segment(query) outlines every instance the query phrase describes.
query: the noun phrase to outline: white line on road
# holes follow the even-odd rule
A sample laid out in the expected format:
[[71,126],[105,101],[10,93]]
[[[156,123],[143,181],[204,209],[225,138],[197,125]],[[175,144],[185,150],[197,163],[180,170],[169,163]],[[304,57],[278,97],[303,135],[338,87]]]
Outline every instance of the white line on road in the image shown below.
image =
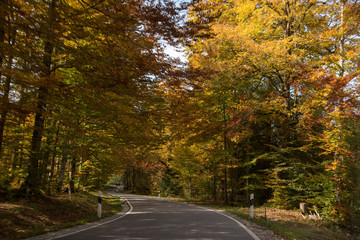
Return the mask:
[[[56,239],[64,237],[71,235],[88,230],[105,224],[118,220],[124,217],[129,214],[133,211],[133,207],[131,203],[124,197],[123,197],[125,201],[128,205],[130,208],[125,214],[118,217],[114,219],[97,224],[90,227],[86,228],[59,236],[53,237],[48,239]],[[255,235],[252,231],[243,224],[234,218],[223,213],[217,210],[212,209],[193,205],[194,206],[198,208],[200,208],[220,214],[230,219],[235,222],[253,237],[254,240],[260,240],[260,238]]]
[[211,210],[216,212],[217,212],[217,213],[227,217],[228,218],[234,221],[235,222],[248,232],[254,239],[255,240],[259,240],[261,239],[257,236],[248,228],[243,224],[237,220],[232,217],[218,211],[214,210]]
[[255,240],[261,240],[258,236],[243,224],[234,218],[223,213],[218,210],[207,208],[199,206],[194,205],[192,205],[197,207],[200,208],[205,209],[205,210],[214,212],[222,215],[234,221],[235,222],[251,235],[254,239]]
[[[218,210],[203,207],[191,204],[187,204],[190,205],[191,205],[195,207],[205,209],[205,210],[214,212],[222,215],[230,219],[235,222],[247,232],[248,232],[249,236],[250,234],[252,238],[253,237],[254,240],[261,240],[258,236],[243,224],[234,218],[228,215],[223,213]],[[158,200],[173,201],[171,200],[163,199],[155,198]]]
[[133,211],[133,207],[129,201],[124,197],[123,197],[125,201],[126,201],[130,208],[125,214],[118,217],[114,219],[100,223],[90,227],[76,231],[66,234],[59,236],[57,236],[49,239],[55,239],[65,237],[71,235],[88,230],[105,224],[118,220],[124,217]]
[[[245,225],[234,218],[228,215],[223,213],[218,210],[203,207],[191,204],[187,204],[190,205],[191,205],[195,207],[205,209],[205,210],[214,212],[222,215],[230,219],[235,222],[247,232],[248,232],[249,236],[250,234],[252,238],[253,237],[254,240],[261,240],[257,235],[248,228]],[[159,201],[159,200],[172,201],[172,200],[165,199],[159,198],[154,198]]]

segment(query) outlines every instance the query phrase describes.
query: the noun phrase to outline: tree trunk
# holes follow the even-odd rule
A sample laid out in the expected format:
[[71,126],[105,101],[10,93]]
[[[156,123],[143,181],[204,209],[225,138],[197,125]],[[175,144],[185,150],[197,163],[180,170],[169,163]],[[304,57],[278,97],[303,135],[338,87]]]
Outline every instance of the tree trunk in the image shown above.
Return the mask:
[[130,177],[130,171],[128,167],[124,174],[125,175],[124,178],[125,179],[124,184],[124,190],[128,190],[126,191],[130,190],[130,179],[131,175]]
[[249,178],[248,178],[250,170],[248,165],[246,168],[246,177],[247,175],[245,182],[246,189],[245,192],[246,201],[249,205],[250,202],[249,197],[250,196],[249,193]]
[[131,175],[132,179],[132,191],[134,194],[135,190],[135,180],[136,178],[135,167],[132,167],[132,177]]
[[16,169],[18,164],[19,154],[19,146],[17,146],[14,148],[14,152],[12,162],[12,167],[11,169],[13,169],[10,171],[14,172]]
[[[0,127],[0,160],[2,155],[3,149],[3,141],[4,131],[7,115],[8,113],[9,97],[11,82],[11,76],[7,75],[5,78],[4,86],[3,91],[3,100],[2,102],[4,107],[1,112]],[[14,45],[15,44],[16,32],[14,28],[10,35],[8,41],[10,45]],[[8,64],[7,69],[12,69],[13,60],[13,56],[9,56]],[[3,42],[4,40],[1,35],[1,28],[0,30],[0,42]],[[1,57],[0,66],[2,66],[3,59]],[[1,75],[0,73],[0,77],[1,79]]]
[[235,192],[234,187],[234,169],[229,169],[230,185],[230,203],[233,203],[235,198],[234,195]]
[[[45,122],[44,115],[46,108],[48,96],[48,90],[45,84],[43,86],[39,87],[37,99],[37,111],[35,116],[35,120],[33,130],[33,134],[31,144],[30,156],[29,161],[28,174],[24,184],[28,193],[32,193],[36,194],[39,192],[40,186],[41,171],[39,171],[39,161],[41,158],[41,146]],[[45,80],[50,78],[51,72],[51,68],[52,56],[54,48],[53,42],[49,38],[45,40],[44,49],[44,53],[43,60],[44,68],[42,76]],[[50,28],[50,32],[53,33],[54,31],[53,27],[55,23],[56,17],[56,0],[52,0],[49,7],[48,24]]]
[[46,101],[48,90],[42,87],[40,87],[38,95],[38,101],[37,108],[38,112],[36,113],[33,134],[31,144],[30,158],[29,159],[28,175],[25,181],[25,184],[27,192],[37,194],[40,187],[41,171],[39,171],[39,161],[41,158],[41,143],[43,134],[44,126],[44,119],[43,114],[45,110],[46,105]]
[[345,73],[344,64],[344,54],[345,50],[344,46],[345,42],[344,27],[344,12],[345,2],[342,0],[341,3],[340,9],[341,13],[340,12],[341,17],[340,21],[341,27],[341,34],[339,50],[340,50],[340,71],[339,76],[342,77],[343,77]]
[[[227,133],[227,129],[226,112],[226,108],[225,101],[223,98],[223,125],[224,123],[223,130],[223,144],[224,154],[226,154],[227,148],[227,136],[226,138]],[[228,190],[227,173],[227,159],[225,156],[224,161],[225,165],[224,174],[224,196],[225,204],[228,204]]]
[[[7,10],[8,6],[8,0],[2,0],[2,2],[0,4],[0,22],[3,22],[0,25],[0,43],[4,43],[5,39],[5,24],[3,24],[6,20],[6,18],[8,15]],[[0,67],[2,67],[3,61],[3,56],[4,55],[0,54]],[[2,75],[2,74],[1,70],[0,73],[0,79]]]
[[214,170],[213,181],[213,199],[215,203],[217,200],[217,196],[216,181],[216,174]]
[[[24,133],[23,131],[22,136],[20,143],[21,142],[20,146],[19,161],[18,160],[19,169],[22,169],[24,157],[24,147],[25,135],[25,131]],[[19,123],[21,120],[24,127],[26,124],[26,118],[24,117],[23,119],[19,119]],[[18,124],[21,125],[21,123]]]
[[[16,176],[15,174],[14,174],[19,164],[19,158],[21,157],[22,145],[23,139],[24,141],[23,136],[22,137],[18,139],[18,137],[16,140],[18,144],[16,144],[13,150],[13,156],[12,161],[11,174],[13,180]],[[17,128],[20,128],[21,126],[21,119],[18,119],[17,124]]]
[[228,192],[227,194],[228,189],[227,174],[228,176],[227,172],[227,168],[225,168],[224,171],[224,199],[226,206],[228,203]]
[[82,177],[81,179],[82,167],[82,159],[80,156],[79,165],[79,169],[78,171],[79,175],[77,183],[78,183],[77,188],[78,191],[80,191],[80,187],[81,181]]
[[[287,108],[290,112],[292,108],[291,99],[291,87],[289,83],[290,79],[289,74],[286,70],[283,77],[283,95],[285,99]],[[291,36],[292,34],[292,21],[289,17],[291,14],[290,4],[289,1],[286,1],[285,4],[285,13],[289,19],[284,22],[285,26],[285,29],[284,38],[287,38]],[[292,53],[291,49],[288,49],[288,54],[291,55],[292,55]]]
[[68,158],[69,150],[69,132],[68,130],[67,134],[63,149],[62,159],[61,163],[59,176],[58,183],[57,192],[61,192],[65,176],[66,166]]
[[62,157],[61,165],[60,170],[59,178],[58,183],[57,192],[61,192],[65,176],[66,165],[68,158],[67,154],[65,152]]
[[4,87],[3,104],[5,107],[1,112],[0,127],[0,160],[3,152],[3,142],[4,130],[7,116],[8,112],[8,108],[9,98],[10,88],[11,76],[6,76]]
[[41,171],[41,184],[45,186],[47,184],[49,173],[48,167],[50,164],[50,160],[49,162],[51,151],[51,146],[53,143],[53,137],[51,133],[49,133],[46,140],[46,146],[44,150],[43,159],[42,163],[40,167]]
[[188,169],[189,177],[189,189],[188,187],[189,195],[190,200],[192,197],[192,184],[191,171],[191,167],[190,165]]
[[76,166],[76,162],[77,162],[75,157],[73,157],[71,161],[70,167],[69,178],[69,191],[72,193],[76,192],[75,191],[75,182]]
[[61,125],[59,120],[59,123],[57,125],[57,130],[55,136],[55,141],[53,147],[52,153],[52,157],[50,171],[48,182],[47,193],[51,194],[51,184],[53,180],[55,164],[56,152],[57,145],[59,136],[60,127]]

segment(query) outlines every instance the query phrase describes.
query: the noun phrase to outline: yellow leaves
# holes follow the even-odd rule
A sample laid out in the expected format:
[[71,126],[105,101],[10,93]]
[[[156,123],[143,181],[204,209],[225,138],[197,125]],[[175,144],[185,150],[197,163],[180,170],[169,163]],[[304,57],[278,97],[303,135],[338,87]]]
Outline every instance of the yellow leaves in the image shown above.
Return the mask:
[[89,42],[83,39],[71,40],[64,39],[64,45],[68,47],[75,48],[75,49],[81,47],[85,47],[83,46],[89,45]]
[[237,131],[232,134],[230,134],[232,135],[228,138],[232,141],[236,143],[241,143],[243,142],[251,136],[253,135],[253,131],[248,127],[244,126],[243,127],[242,129],[237,129]]
[[[308,46],[318,47],[319,38],[313,38],[311,33],[304,32],[302,36],[299,31],[285,37],[282,21],[289,21],[290,17],[294,21],[299,21],[299,17],[295,14],[301,15],[305,10],[302,3],[293,3],[290,15],[285,14],[283,8],[283,1],[245,1],[235,0],[233,8],[225,9],[222,13],[218,22],[214,22],[211,26],[211,30],[214,34],[214,37],[196,43],[202,48],[190,58],[190,62],[195,67],[199,68],[206,66],[220,72],[234,71],[241,72],[242,70],[247,72],[252,71],[273,74],[273,72],[292,71],[298,63],[308,56]],[[302,22],[298,24],[302,27]],[[226,21],[220,20],[226,18]]]

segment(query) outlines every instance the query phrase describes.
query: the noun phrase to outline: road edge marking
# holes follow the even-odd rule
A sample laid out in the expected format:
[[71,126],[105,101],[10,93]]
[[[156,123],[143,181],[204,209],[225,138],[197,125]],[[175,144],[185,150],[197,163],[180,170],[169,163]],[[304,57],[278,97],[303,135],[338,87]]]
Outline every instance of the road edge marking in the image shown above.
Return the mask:
[[[238,224],[241,227],[255,240],[261,240],[257,235],[242,223],[234,218],[224,213],[219,210],[214,209],[206,207],[204,207],[193,204],[186,202],[176,201],[171,199],[161,198],[153,197],[158,200],[163,200],[168,201],[177,202],[203,209],[205,210],[214,212],[224,216],[232,220]],[[149,197],[148,195],[147,197]]]
[[238,224],[241,227],[248,233],[252,236],[254,240],[261,240],[257,235],[242,223],[234,218],[226,214],[221,212],[221,211],[214,209],[203,207],[191,204],[192,205],[197,207],[200,208],[210,211],[215,212],[228,218],[232,220]]
[[[200,206],[193,204],[185,202],[181,202],[180,200],[180,203],[181,203],[193,206],[198,208],[205,209],[205,210],[214,212],[224,216],[232,220],[238,224],[241,227],[255,240],[261,240],[257,235],[242,223],[234,218],[224,213],[219,210],[214,209]],[[161,200],[170,201],[179,202],[171,199],[162,198],[154,197],[154,199]],[[151,196],[145,196],[148,197],[153,197]]]
[[254,239],[255,240],[260,240],[260,238],[252,231],[242,223],[237,220],[236,219],[221,212],[213,210],[213,211],[217,212],[217,213],[227,217],[232,220],[234,221],[249,233]]
[[48,239],[55,239],[65,237],[71,235],[88,230],[105,224],[118,220],[124,217],[133,211],[133,207],[129,201],[124,197],[122,197],[128,205],[130,209],[127,212],[120,216],[116,218],[91,226],[90,227],[75,231],[70,233],[64,234],[63,235],[50,238]]

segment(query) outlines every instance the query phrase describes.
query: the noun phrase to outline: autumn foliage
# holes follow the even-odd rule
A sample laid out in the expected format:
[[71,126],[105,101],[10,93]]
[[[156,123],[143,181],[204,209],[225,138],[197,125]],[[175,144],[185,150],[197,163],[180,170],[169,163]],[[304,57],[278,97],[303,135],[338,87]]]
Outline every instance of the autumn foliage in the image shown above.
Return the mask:
[[174,61],[164,54],[164,43],[175,44],[181,34],[177,22],[179,7],[168,1],[64,1],[57,0],[30,1],[5,0],[0,2],[0,70],[1,84],[0,155],[0,194],[10,193],[26,196],[67,191],[72,192],[79,189],[99,187],[106,183],[110,174],[123,172],[127,169],[135,167],[151,174],[161,168],[161,164],[151,157],[155,148],[162,141],[163,121],[160,110],[164,108],[164,102],[159,95],[159,83],[164,80],[164,73],[168,72]]
[[[184,7],[169,1],[89,1],[55,0],[31,1],[1,0],[0,5],[0,73],[1,81],[0,112],[0,191],[23,195],[46,194],[102,186],[113,172],[123,175],[126,190],[143,193],[156,193],[160,190],[163,195],[175,195],[248,206],[250,193],[255,193],[256,205],[269,204],[284,208],[298,208],[300,202],[307,202],[323,216],[354,228],[360,221],[360,148],[359,20],[360,4],[357,0],[301,0],[297,1],[269,0],[196,0],[184,3]],[[163,52],[167,45],[177,46],[181,43],[186,48],[187,64],[172,58]]]
[[[359,32],[358,17],[359,3],[355,1],[258,1],[235,0],[231,1],[194,1],[190,2],[187,26],[190,38],[186,41],[189,64],[188,70],[198,74],[191,75],[192,86],[184,83],[182,91],[186,99],[174,106],[173,113],[177,119],[176,123],[170,123],[174,147],[172,162],[186,194],[191,196],[241,204],[248,204],[250,193],[255,193],[257,204],[270,204],[285,208],[298,208],[300,202],[306,202],[329,219],[342,221],[353,226],[359,223],[359,173],[360,169],[359,154]],[[178,162],[186,156],[190,165],[184,165],[180,170]],[[198,176],[195,181],[192,176],[194,172]]]

